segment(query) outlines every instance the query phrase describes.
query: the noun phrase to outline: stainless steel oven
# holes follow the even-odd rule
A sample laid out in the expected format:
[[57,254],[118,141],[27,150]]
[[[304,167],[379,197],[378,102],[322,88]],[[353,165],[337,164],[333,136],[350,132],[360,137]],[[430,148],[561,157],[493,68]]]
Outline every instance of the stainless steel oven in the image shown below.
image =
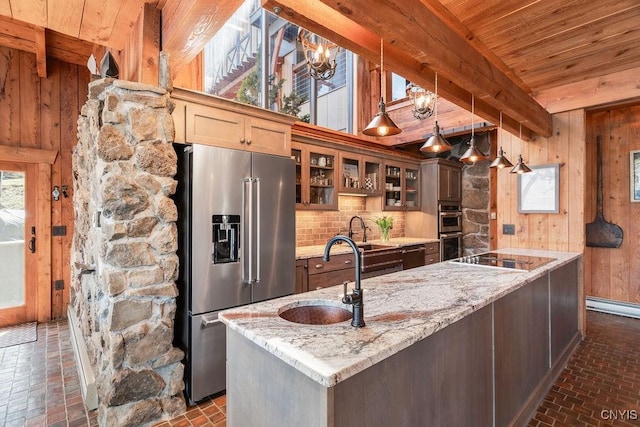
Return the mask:
[[439,233],[449,233],[462,231],[462,212],[460,204],[456,203],[439,203],[438,208],[439,223],[438,225]]
[[454,233],[444,233],[440,234],[440,262],[447,260],[458,258],[462,256],[462,242],[463,232],[456,232]]

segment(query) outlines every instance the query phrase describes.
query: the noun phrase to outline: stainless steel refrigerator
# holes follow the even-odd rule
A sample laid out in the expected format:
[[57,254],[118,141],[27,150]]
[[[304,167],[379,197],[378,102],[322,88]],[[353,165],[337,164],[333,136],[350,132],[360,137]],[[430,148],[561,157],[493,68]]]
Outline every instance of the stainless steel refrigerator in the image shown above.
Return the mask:
[[216,317],[220,310],[291,294],[295,292],[295,162],[289,158],[200,145],[175,145],[179,162],[178,173],[178,186],[175,198],[179,213],[178,227],[180,267],[178,282],[179,293],[176,317],[176,344],[185,351],[185,382],[187,398],[193,403],[226,388],[226,338],[225,327]]

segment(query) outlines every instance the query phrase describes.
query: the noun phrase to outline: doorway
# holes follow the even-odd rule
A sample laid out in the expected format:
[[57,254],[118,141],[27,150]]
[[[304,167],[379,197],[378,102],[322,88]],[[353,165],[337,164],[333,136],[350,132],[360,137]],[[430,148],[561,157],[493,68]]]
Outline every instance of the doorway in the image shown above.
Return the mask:
[[35,262],[38,246],[35,221],[36,195],[34,190],[37,177],[37,171],[36,166],[28,163],[6,162],[0,161],[0,327],[18,324],[37,320],[37,267]]

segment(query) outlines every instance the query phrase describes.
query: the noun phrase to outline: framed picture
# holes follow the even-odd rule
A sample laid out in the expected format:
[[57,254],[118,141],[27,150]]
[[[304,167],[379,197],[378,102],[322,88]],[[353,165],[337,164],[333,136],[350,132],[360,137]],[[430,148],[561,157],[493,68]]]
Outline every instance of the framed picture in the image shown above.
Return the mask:
[[531,166],[531,172],[518,175],[518,213],[559,213],[559,163],[545,165]]
[[630,151],[630,202],[640,202],[640,150]]

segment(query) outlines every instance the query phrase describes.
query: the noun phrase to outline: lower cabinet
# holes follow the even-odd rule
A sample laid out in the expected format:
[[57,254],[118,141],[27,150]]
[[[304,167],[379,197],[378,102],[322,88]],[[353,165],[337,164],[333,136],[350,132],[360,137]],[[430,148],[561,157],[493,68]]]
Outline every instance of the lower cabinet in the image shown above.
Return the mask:
[[407,246],[402,248],[402,260],[403,270],[419,267],[425,265],[425,247],[424,243],[419,245]]
[[308,266],[308,259],[297,259],[296,262],[296,271],[295,269],[296,276],[295,289],[295,293],[302,293],[308,291],[308,276],[307,272]]
[[427,265],[439,262],[439,242],[429,243],[425,244],[425,259],[424,264]]
[[353,281],[355,276],[354,263],[354,255],[351,253],[331,256],[330,261],[324,261],[322,257],[313,257],[308,259],[308,289],[309,291],[341,284],[346,281]]

